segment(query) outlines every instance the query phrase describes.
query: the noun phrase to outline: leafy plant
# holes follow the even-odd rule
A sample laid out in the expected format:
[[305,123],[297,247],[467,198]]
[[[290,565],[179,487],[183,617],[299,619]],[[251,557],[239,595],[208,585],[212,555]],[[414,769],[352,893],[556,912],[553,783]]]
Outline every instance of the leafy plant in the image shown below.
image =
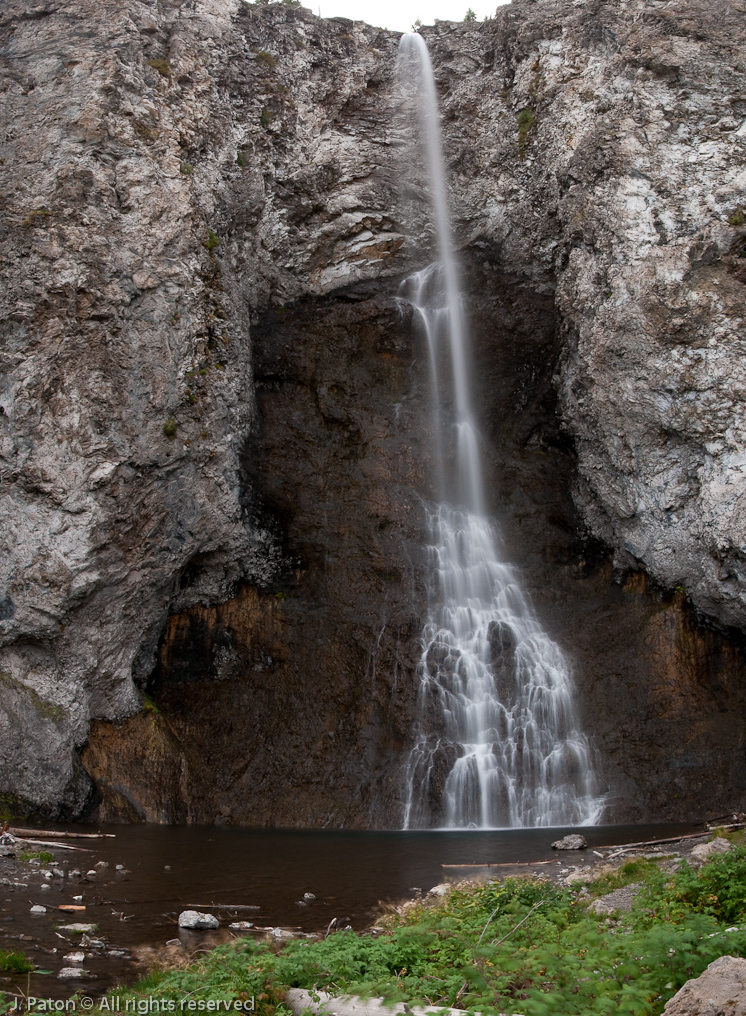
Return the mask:
[[163,425],[162,432],[169,440],[173,440],[176,436],[178,424],[174,417],[170,416]]
[[477,20],[475,12],[470,8],[468,8],[463,20],[466,23],[473,23]]
[[728,223],[733,226],[740,226],[746,223],[746,215],[743,208],[739,206],[727,219]]
[[180,165],[180,172],[184,175],[191,176],[194,172],[194,166],[187,162],[182,162]]
[[221,243],[220,237],[212,229],[208,229],[207,239],[205,240],[203,245],[210,251],[216,248]]

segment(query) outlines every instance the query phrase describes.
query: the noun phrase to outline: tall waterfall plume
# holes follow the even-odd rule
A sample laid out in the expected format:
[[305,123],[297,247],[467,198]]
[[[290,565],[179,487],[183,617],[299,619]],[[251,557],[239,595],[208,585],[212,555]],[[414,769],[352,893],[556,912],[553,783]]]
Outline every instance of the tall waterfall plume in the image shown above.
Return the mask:
[[599,818],[601,806],[595,795],[588,743],[577,727],[570,669],[560,649],[543,630],[526,595],[522,592],[516,569],[503,560],[498,531],[487,516],[479,437],[472,406],[468,332],[462,305],[457,262],[453,251],[435,81],[425,40],[418,33],[402,36],[398,68],[406,101],[413,106],[429,182],[438,246],[439,261],[407,279],[400,294],[414,307],[427,338],[430,353],[433,424],[436,446],[438,502],[429,508],[430,558],[429,604],[419,665],[418,728],[407,766],[405,828],[450,827],[501,827],[591,823]]

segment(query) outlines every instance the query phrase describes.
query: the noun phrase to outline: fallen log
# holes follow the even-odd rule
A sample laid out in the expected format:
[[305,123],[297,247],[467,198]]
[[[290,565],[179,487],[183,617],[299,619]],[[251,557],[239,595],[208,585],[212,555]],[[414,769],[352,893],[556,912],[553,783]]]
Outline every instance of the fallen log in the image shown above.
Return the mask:
[[68,832],[64,831],[53,831],[38,829],[9,828],[8,831],[13,835],[21,838],[25,838],[37,836],[45,836],[57,838],[115,838],[117,834]]

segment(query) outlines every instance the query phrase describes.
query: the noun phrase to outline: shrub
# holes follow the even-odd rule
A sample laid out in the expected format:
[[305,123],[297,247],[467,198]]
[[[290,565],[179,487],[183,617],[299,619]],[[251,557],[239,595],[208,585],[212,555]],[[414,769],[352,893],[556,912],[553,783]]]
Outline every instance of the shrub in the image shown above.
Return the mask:
[[208,229],[208,235],[206,241],[204,241],[204,246],[210,251],[216,248],[220,243],[220,237],[212,229]]
[[277,64],[277,57],[273,54],[265,50],[259,50],[256,54],[256,61],[271,69],[275,68]]
[[170,416],[163,425],[163,433],[169,440],[173,440],[176,435],[178,425],[174,417]]

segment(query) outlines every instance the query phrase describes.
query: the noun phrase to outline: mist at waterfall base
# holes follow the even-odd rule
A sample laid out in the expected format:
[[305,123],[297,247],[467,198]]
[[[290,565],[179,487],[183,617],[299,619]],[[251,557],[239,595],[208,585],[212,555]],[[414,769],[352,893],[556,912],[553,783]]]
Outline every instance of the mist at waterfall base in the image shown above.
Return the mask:
[[559,647],[545,634],[521,585],[517,571],[502,559],[499,534],[487,513],[479,434],[473,413],[468,331],[452,240],[436,88],[426,42],[414,32],[401,39],[398,68],[407,116],[418,133],[435,226],[438,261],[407,279],[400,294],[414,309],[429,349],[436,502],[428,508],[430,574],[427,617],[419,666],[418,729],[406,772],[405,828],[482,828],[592,824],[601,817],[602,801],[597,797],[588,743],[577,726],[570,669]]

